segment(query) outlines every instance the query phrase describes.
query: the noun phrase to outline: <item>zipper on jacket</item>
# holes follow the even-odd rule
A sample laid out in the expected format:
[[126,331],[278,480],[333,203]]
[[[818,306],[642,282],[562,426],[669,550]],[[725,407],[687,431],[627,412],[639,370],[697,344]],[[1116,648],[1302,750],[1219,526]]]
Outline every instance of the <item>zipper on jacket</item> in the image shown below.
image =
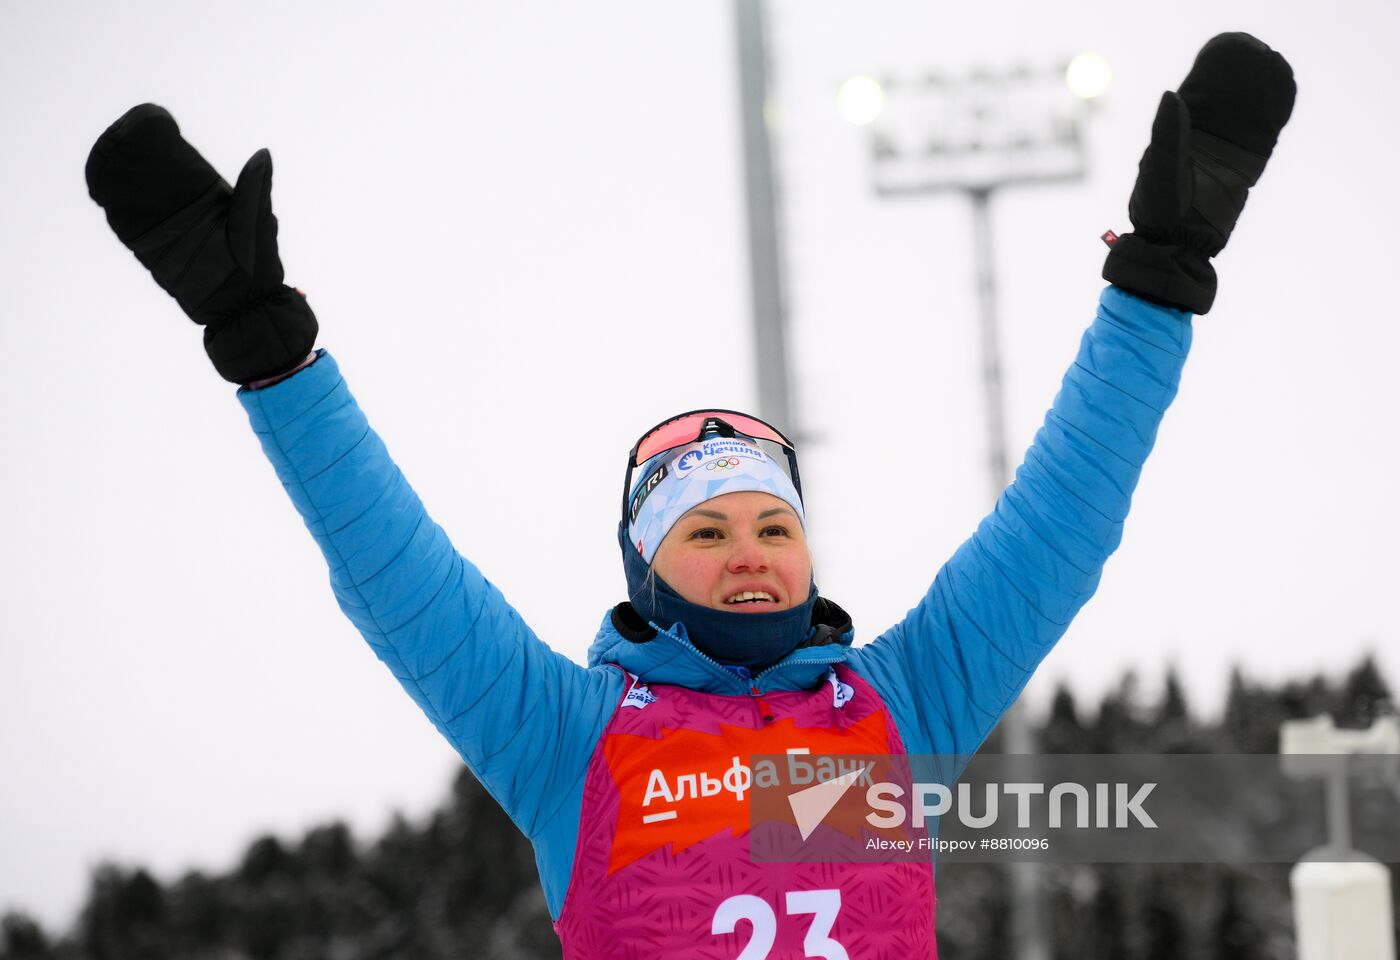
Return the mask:
[[750,670],[741,666],[726,668],[748,685],[748,691],[756,706],[762,723],[771,723],[775,718],[773,713],[763,698],[763,692]]
[[658,634],[667,636],[691,651],[705,663],[715,675],[721,676],[742,690],[745,688],[745,682],[732,672],[693,644],[687,637],[683,639],[673,632],[657,627]]
[[844,661],[844,652],[849,651],[850,647],[845,647],[841,653],[821,653],[816,656],[808,657],[800,657],[793,654],[788,655],[794,659],[785,658],[777,663],[770,666],[761,671],[752,678],[756,683],[768,675],[784,667],[796,664],[813,664],[818,663],[833,664]]

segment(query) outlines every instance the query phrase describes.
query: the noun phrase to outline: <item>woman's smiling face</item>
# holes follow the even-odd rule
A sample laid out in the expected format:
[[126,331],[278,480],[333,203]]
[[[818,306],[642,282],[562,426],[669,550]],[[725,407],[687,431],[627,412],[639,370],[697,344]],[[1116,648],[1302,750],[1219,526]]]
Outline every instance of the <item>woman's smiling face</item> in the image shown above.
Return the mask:
[[698,605],[733,612],[775,612],[801,605],[808,599],[812,574],[811,556],[802,525],[792,508],[780,498],[761,492],[737,492],[716,497],[693,508],[671,527],[653,558],[652,570],[683,598]]

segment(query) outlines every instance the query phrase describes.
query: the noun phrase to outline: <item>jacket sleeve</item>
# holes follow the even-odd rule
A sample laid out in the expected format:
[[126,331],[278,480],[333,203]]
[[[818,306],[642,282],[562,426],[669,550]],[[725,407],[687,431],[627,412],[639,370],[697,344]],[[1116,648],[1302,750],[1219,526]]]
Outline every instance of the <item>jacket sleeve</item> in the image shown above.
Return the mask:
[[621,691],[618,670],[585,670],[542,643],[491,583],[453,548],[443,530],[434,523],[352,398],[333,358],[321,350],[315,362],[274,387],[238,393],[266,455],[324,555],[338,604],[400,683],[527,836],[534,838],[579,790],[593,747]]
[[1024,687],[1035,669],[1096,589],[1104,563],[1118,545],[1132,494],[1164,413],[1175,395],[1192,334],[1189,314],[1143,301],[1114,286],[1103,291],[1097,314],[1026,457],[992,511],[939,571],[922,601],[900,622],[867,646],[852,651],[850,664],[873,684],[889,706],[909,753],[973,754]]

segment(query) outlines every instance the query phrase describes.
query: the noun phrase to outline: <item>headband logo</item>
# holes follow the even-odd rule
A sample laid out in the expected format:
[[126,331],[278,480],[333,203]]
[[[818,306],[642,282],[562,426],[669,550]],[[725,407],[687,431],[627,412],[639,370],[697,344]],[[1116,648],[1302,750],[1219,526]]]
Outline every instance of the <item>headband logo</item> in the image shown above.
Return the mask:
[[666,463],[662,463],[658,468],[643,484],[633,497],[630,509],[630,521],[635,521],[643,503],[649,495],[668,474]]
[[676,469],[678,474],[683,474],[700,465],[704,455],[699,451],[693,450],[687,452],[679,458],[676,464]]
[[743,439],[712,439],[701,442],[703,456],[707,458],[719,456],[724,457],[736,455],[763,461],[769,459],[763,450],[759,448],[751,442]]

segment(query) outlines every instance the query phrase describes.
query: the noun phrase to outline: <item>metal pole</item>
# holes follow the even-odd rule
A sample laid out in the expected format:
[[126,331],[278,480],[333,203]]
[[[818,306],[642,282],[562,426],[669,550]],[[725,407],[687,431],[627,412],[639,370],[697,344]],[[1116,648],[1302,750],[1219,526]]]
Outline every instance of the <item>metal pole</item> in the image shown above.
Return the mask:
[[766,116],[768,77],[765,34],[764,0],[735,0],[734,8],[737,27],[751,286],[758,394],[758,414],[793,435],[800,433],[792,419],[786,337],[778,203],[769,132]]
[[[993,504],[1010,481],[1004,409],[1004,396],[990,214],[991,187],[967,190],[972,202],[974,229],[974,245],[981,339],[984,404],[987,430],[989,475]],[[1011,894],[1010,909],[1012,954],[1017,960],[1049,960],[1050,954],[1041,909],[1040,864],[1032,862],[1013,862],[1008,865]],[[1007,712],[1001,721],[1006,753],[1028,755],[1034,753],[1034,739],[1024,705],[1018,700]]]
[[[989,204],[992,188],[968,190],[973,209],[975,258],[982,355],[982,368],[992,502],[999,496],[1009,481],[1001,360]],[[1009,745],[1009,752],[1024,752]]]

